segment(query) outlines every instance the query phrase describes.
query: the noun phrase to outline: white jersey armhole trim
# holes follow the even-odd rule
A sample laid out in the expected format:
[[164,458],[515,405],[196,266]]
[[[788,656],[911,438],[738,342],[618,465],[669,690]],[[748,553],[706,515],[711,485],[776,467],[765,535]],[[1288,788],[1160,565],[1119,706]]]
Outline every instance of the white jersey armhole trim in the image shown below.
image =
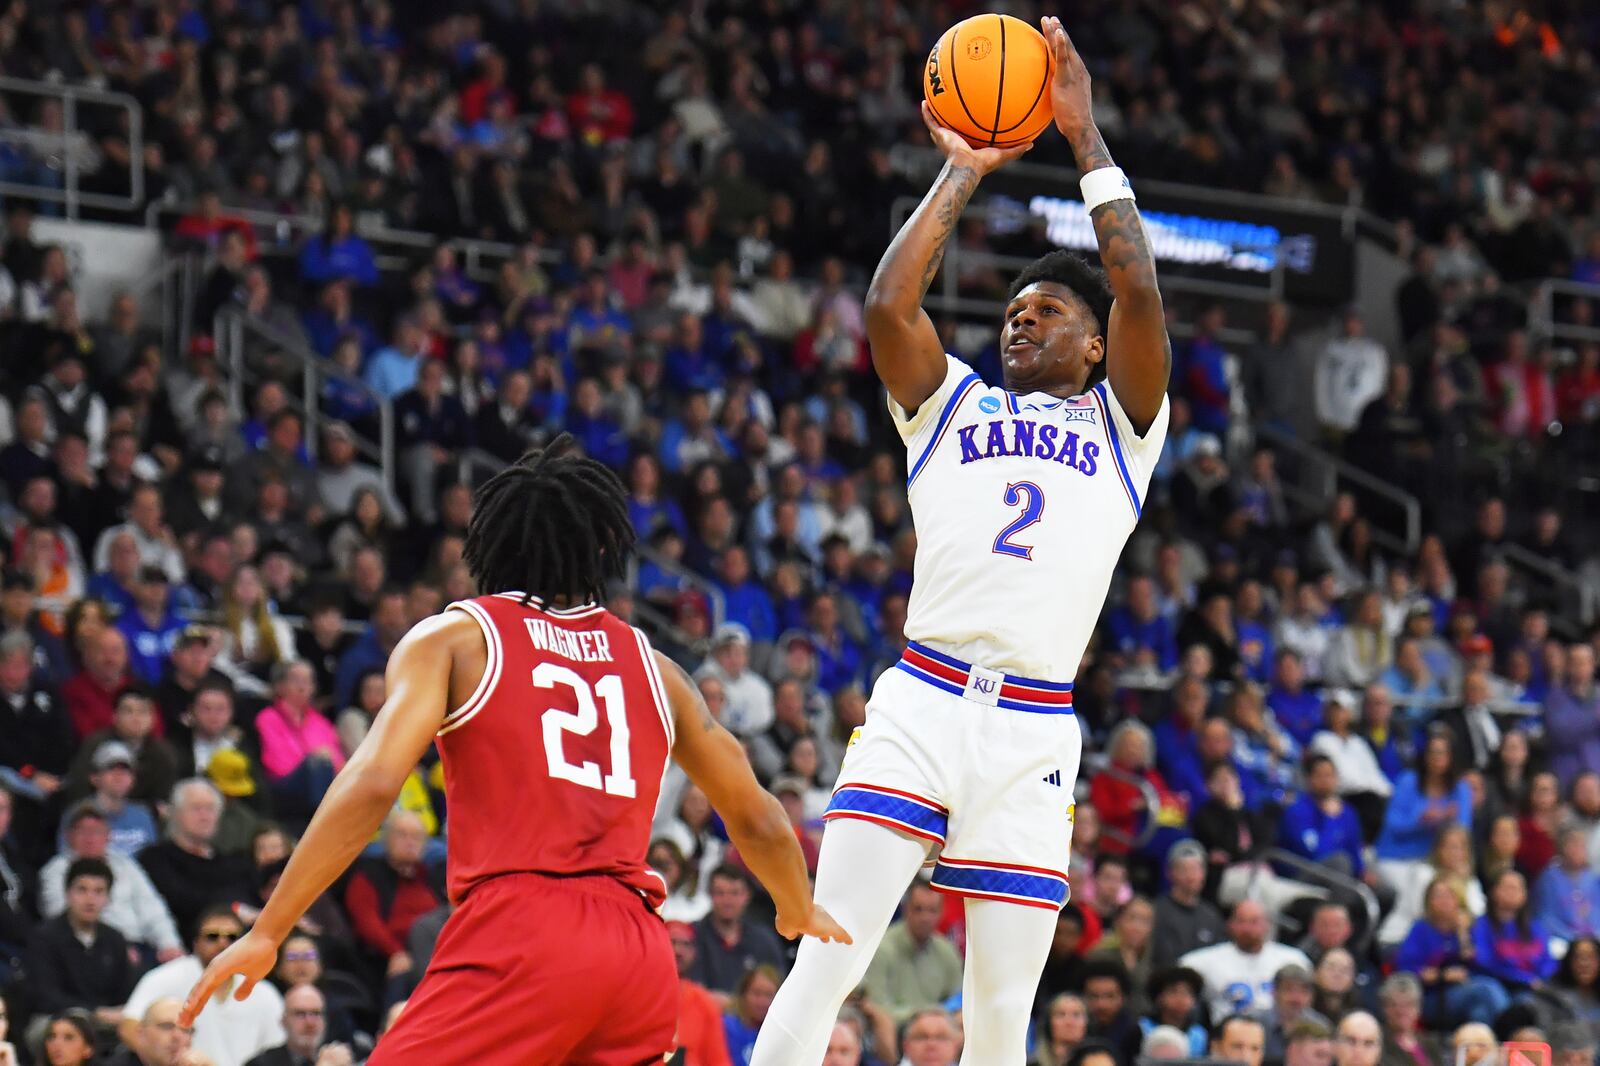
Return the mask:
[[504,665],[504,654],[499,632],[486,612],[479,604],[463,600],[448,605],[447,610],[454,609],[463,611],[477,623],[485,638],[487,657],[483,674],[473,693],[461,706],[447,716],[436,735],[443,736],[465,724],[479,713],[496,687]]
[[669,761],[671,751],[675,744],[675,732],[671,709],[649,639],[639,628],[633,627],[635,638],[638,644],[646,673],[667,741]]

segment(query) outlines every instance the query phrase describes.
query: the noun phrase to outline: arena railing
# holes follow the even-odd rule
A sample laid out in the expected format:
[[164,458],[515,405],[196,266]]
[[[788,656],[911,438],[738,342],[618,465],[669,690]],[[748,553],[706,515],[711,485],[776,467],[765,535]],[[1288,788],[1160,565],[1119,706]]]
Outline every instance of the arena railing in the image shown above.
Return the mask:
[[[142,106],[134,96],[84,85],[0,76],[0,94],[28,96],[59,101],[62,112],[62,129],[48,132],[40,128],[19,125],[0,129],[0,142],[19,146],[33,156],[40,141],[56,141],[57,151],[44,159],[35,160],[47,170],[61,170],[61,187],[23,181],[0,180],[0,196],[62,205],[67,219],[78,220],[81,207],[135,215],[145,200],[144,129]],[[124,195],[85,191],[80,186],[82,166],[73,145],[79,136],[90,137],[79,125],[79,110],[86,105],[112,107],[126,112],[129,156],[129,190]]]
[[1308,510],[1319,513],[1325,510],[1339,490],[1342,481],[1392,505],[1399,513],[1402,533],[1397,536],[1384,526],[1391,524],[1373,520],[1373,538],[1381,547],[1410,556],[1415,554],[1422,540],[1422,511],[1420,502],[1416,497],[1379,477],[1303,440],[1293,433],[1269,424],[1260,424],[1253,427],[1256,435],[1276,448],[1294,455],[1301,464],[1301,476],[1306,484],[1284,481],[1286,493],[1299,497],[1297,501]]
[[323,386],[334,378],[351,385],[374,402],[378,413],[379,438],[375,442],[363,435],[358,427],[352,427],[358,454],[374,462],[391,492],[395,485],[395,433],[393,407],[387,398],[358,379],[348,378],[331,363],[300,343],[248,318],[240,309],[226,306],[215,318],[212,333],[218,365],[226,369],[229,406],[237,414],[246,413],[245,388],[262,376],[251,369],[246,352],[247,342],[252,339],[268,345],[274,353],[285,357],[292,363],[299,380],[299,394],[290,389],[290,405],[303,417],[305,446],[314,461],[320,444],[319,425],[323,418],[320,401]]
[[1556,278],[1542,280],[1534,284],[1529,303],[1529,330],[1536,338],[1574,341],[1582,343],[1600,342],[1600,325],[1586,325],[1556,321],[1555,301],[1558,296],[1580,298],[1600,303],[1600,284],[1588,283]]
[[1377,896],[1370,887],[1358,879],[1280,848],[1270,848],[1261,855],[1265,862],[1290,868],[1297,873],[1296,880],[1321,887],[1333,888],[1344,894],[1359,899],[1368,919],[1360,932],[1358,949],[1363,951],[1377,933],[1381,910]]

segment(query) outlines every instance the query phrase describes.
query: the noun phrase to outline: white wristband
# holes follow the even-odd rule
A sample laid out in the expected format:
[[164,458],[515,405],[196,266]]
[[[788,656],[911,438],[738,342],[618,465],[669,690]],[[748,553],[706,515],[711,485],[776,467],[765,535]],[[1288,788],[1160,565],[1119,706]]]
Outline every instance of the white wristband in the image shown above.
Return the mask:
[[1091,212],[1106,203],[1120,199],[1137,200],[1128,178],[1121,168],[1113,166],[1091,170],[1080,177],[1080,190],[1087,210]]

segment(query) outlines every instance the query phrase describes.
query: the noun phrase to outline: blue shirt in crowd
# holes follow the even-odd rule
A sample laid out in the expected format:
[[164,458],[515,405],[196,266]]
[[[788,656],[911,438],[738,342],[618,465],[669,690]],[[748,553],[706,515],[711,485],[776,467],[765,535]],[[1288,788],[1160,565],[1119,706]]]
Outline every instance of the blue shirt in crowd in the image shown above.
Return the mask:
[[1588,867],[1570,873],[1557,862],[1551,864],[1539,878],[1533,892],[1532,913],[1553,935],[1569,941],[1582,936],[1594,936],[1600,929],[1600,874]]
[[1427,857],[1440,830],[1447,820],[1437,819],[1425,822],[1423,817],[1430,812],[1441,812],[1447,805],[1454,804],[1454,810],[1449,820],[1471,829],[1472,801],[1471,787],[1463,778],[1448,797],[1428,798],[1423,795],[1416,771],[1407,770],[1396,781],[1375,846],[1378,858],[1388,860],[1419,860]]
[[1359,878],[1364,872],[1361,826],[1355,812],[1349,805],[1341,803],[1339,814],[1329,815],[1311,794],[1302,794],[1284,810],[1280,823],[1279,842],[1285,849],[1317,863],[1325,863],[1340,853],[1349,859],[1349,871]]

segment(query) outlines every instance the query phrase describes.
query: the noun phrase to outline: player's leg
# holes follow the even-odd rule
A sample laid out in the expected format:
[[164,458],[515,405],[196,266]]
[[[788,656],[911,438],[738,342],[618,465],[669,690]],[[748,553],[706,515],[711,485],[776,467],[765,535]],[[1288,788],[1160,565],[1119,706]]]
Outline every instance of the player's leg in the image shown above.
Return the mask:
[[965,905],[967,940],[962,1006],[965,1040],[961,1061],[964,1066],[990,1066],[997,1063],[1019,1063],[1026,1060],[1026,1038],[1038,984],[1056,928],[1057,910],[1002,901],[968,898]]
[[815,1066],[825,1056],[827,1040],[844,999],[860,982],[907,887],[927,856],[930,843],[863,820],[841,818],[830,821],[822,840],[814,897],[854,938],[853,945],[828,944],[809,938],[802,941],[794,968],[783,983],[760,1030],[751,1062],[752,1066]]
[[675,1044],[679,1007],[679,985],[674,954],[663,923],[636,899],[593,898],[585,901],[587,951],[608,960],[599,982],[584,990],[586,997],[604,1005],[590,1034],[561,1062],[569,1066],[637,1066],[641,1063],[661,1064]]

